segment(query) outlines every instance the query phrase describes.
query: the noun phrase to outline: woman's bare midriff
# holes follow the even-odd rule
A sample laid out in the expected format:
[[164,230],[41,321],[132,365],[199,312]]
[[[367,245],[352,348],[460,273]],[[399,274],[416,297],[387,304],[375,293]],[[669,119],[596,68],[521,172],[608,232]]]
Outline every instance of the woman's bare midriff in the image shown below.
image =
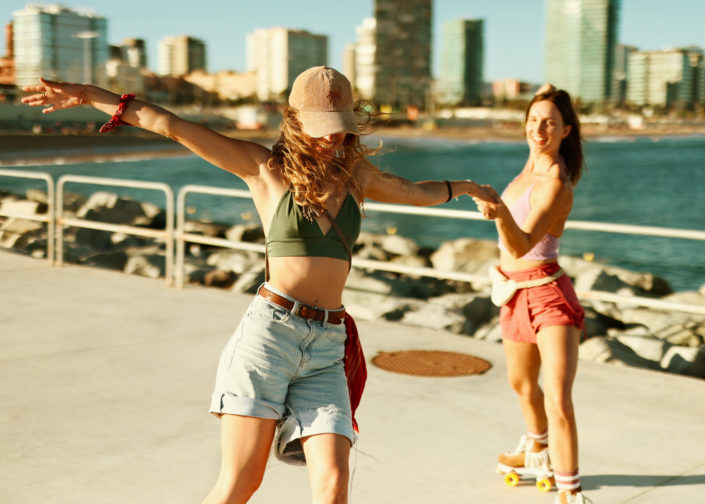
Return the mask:
[[269,257],[269,264],[270,277],[269,283],[281,291],[307,305],[327,309],[336,309],[342,307],[342,294],[349,271],[349,264],[347,260],[324,257]]
[[531,260],[516,258],[509,253],[503,250],[500,250],[500,267],[506,271],[518,271],[535,268],[543,265],[557,262],[557,258],[542,260]]

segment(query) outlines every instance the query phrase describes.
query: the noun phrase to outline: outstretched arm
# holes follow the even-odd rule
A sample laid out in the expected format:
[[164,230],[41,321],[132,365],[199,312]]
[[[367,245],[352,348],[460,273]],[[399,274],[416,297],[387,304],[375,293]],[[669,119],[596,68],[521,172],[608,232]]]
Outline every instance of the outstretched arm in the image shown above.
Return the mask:
[[430,206],[444,203],[453,198],[466,194],[472,195],[481,198],[489,197],[484,187],[470,180],[432,181],[413,182],[407,179],[383,172],[367,161],[363,161],[361,172],[365,197],[378,201],[390,203],[405,204],[420,206]]
[[[180,118],[174,114],[156,105],[140,100],[135,100],[126,105],[121,120],[132,125],[173,139],[207,161],[246,180],[259,175],[260,164],[266,162],[270,151],[259,144],[227,137],[198,124]],[[49,81],[42,78],[40,84],[25,86],[23,90],[34,94],[22,98],[22,102],[31,106],[44,106],[43,113],[50,113],[60,110],[87,104],[110,115],[115,114],[120,100],[120,96],[97,86]]]

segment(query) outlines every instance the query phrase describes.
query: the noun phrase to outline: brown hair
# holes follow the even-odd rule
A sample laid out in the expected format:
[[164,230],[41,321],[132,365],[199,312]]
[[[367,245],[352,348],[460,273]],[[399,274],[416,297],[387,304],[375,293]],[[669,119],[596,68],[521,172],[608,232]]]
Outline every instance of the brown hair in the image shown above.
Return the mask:
[[584,159],[582,149],[582,141],[579,118],[573,107],[570,95],[565,90],[558,90],[550,84],[542,86],[527,107],[525,119],[525,125],[528,118],[530,110],[534,103],[542,101],[548,101],[556,105],[563,119],[564,125],[571,125],[570,133],[562,140],[559,151],[565,162],[569,177],[573,185],[577,185],[582,173],[584,163]]
[[[357,178],[357,166],[359,161],[376,152],[361,143],[358,135],[347,134],[339,150],[331,161],[322,160],[311,137],[305,134],[297,117],[297,109],[287,105],[283,112],[283,118],[280,125],[281,135],[272,148],[272,153],[268,161],[268,168],[279,169],[284,179],[292,189],[296,203],[302,207],[303,214],[307,219],[312,220],[322,213],[330,196],[324,188],[329,182],[346,184],[359,202],[363,197]],[[359,103],[354,107],[358,117],[365,113]],[[367,119],[359,124],[363,126],[369,124],[369,113]]]

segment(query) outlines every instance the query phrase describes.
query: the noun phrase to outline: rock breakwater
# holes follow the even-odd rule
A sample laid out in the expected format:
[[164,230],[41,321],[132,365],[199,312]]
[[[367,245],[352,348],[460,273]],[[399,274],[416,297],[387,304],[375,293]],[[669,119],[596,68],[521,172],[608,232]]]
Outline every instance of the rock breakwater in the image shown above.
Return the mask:
[[[697,291],[673,293],[666,280],[649,273],[640,273],[563,255],[559,260],[579,292],[600,291],[626,296],[625,303],[584,299],[586,326],[580,349],[581,359],[627,366],[633,366],[705,378],[705,315],[640,307],[628,302],[629,297],[639,296],[700,307],[705,306],[705,284]],[[350,312],[360,319],[384,319],[410,325],[448,331],[493,342],[499,342],[498,309],[489,300],[489,282],[471,283],[353,268],[342,299]],[[353,251],[356,258],[486,276],[488,266],[499,263],[496,242],[465,238],[446,242],[436,249],[420,248],[413,240],[396,235],[382,235],[363,232]],[[159,241],[116,232],[70,227],[64,230],[64,262],[121,270],[126,273],[158,278],[165,273],[165,247]],[[264,279],[264,262],[260,253],[187,243],[184,276],[186,283],[252,293]],[[89,197],[73,194],[64,196],[65,216],[156,229],[164,228],[165,214],[159,207],[106,192],[97,192]],[[0,248],[15,250],[39,258],[46,257],[47,229],[45,223],[14,217],[0,217]],[[232,225],[189,220],[184,232],[251,243],[265,244],[261,226],[252,223]],[[0,191],[0,211],[13,214],[46,215],[48,197],[40,191],[31,190],[22,196]]]

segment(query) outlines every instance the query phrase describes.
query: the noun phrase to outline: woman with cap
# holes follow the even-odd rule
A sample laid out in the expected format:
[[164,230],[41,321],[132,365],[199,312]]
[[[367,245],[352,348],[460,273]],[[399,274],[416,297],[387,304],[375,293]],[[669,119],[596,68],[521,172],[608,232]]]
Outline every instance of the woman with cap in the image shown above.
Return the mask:
[[276,453],[284,457],[302,455],[308,466],[313,502],[347,502],[349,451],[354,439],[352,411],[343,362],[346,337],[345,311],[340,300],[350,267],[349,249],[360,233],[360,206],[365,198],[392,203],[436,206],[464,193],[487,198],[486,189],[471,181],[413,182],[380,171],[365,158],[372,153],[360,143],[357,113],[349,81],[336,70],[324,66],[308,69],[296,78],[280,125],[281,135],[271,149],[255,143],[230,138],[183,119],[162,108],[127,95],[120,96],[95,86],[47,81],[23,89],[35,93],[21,100],[31,106],[45,106],[44,113],[87,104],[113,116],[102,131],[120,124],[130,124],[174,139],[207,161],[242,178],[248,186],[265,231],[268,275],[221,355],[210,411],[221,419],[221,472],[215,486],[204,502],[246,502],[260,485],[278,426]]

